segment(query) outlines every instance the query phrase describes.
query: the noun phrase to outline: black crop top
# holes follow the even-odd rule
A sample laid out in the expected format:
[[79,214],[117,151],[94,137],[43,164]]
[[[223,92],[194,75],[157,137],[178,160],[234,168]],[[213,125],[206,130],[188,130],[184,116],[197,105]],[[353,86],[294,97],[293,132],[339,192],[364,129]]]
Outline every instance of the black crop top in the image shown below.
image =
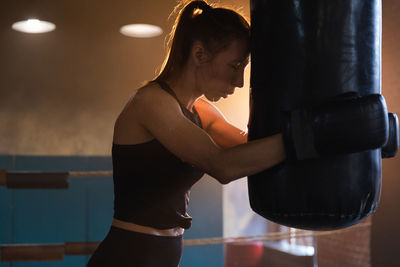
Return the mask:
[[[130,145],[113,143],[112,150],[113,173],[114,189],[114,218],[134,223],[140,225],[153,227],[159,229],[166,229],[173,228],[178,226],[187,229],[191,226],[191,218],[187,213],[190,191],[191,187],[203,176],[204,172],[192,165],[181,160],[165,148],[156,138],[152,140],[144,143]],[[193,106],[194,115],[181,104],[174,93],[165,82],[158,82],[163,89],[174,97],[180,105],[184,115],[201,128],[201,122],[198,114]]]

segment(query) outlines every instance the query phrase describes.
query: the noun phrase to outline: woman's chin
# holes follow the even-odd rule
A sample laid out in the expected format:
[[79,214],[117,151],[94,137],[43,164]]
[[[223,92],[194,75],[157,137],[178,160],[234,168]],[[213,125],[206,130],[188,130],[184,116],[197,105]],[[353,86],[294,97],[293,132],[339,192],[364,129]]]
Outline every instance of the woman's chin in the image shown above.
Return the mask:
[[205,95],[206,99],[212,102],[217,102],[223,97],[221,96],[209,96]]

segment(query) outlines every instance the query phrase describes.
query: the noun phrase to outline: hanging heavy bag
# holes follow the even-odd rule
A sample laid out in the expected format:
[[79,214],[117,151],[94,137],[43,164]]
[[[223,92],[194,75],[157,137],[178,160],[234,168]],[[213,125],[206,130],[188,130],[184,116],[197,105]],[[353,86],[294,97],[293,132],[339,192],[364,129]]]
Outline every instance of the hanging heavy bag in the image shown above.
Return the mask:
[[398,148],[398,124],[397,117],[388,115],[385,102],[381,94],[381,2],[377,0],[312,0],[308,1],[294,0],[251,0],[252,43],[251,54],[251,114],[249,122],[249,141],[283,132],[287,161],[248,178],[250,204],[253,210],[262,216],[277,223],[292,227],[314,230],[338,229],[356,224],[375,211],[379,202],[381,187],[381,156],[395,156]]

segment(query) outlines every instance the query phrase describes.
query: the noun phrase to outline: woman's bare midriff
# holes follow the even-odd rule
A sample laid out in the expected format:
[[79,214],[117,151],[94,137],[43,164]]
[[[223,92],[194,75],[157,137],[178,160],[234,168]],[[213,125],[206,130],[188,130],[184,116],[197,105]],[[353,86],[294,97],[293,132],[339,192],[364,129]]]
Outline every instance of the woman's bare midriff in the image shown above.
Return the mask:
[[113,218],[112,225],[112,226],[126,230],[131,231],[147,234],[158,236],[179,236],[183,235],[184,231],[184,228],[178,227],[173,228],[169,229],[158,229],[147,226],[138,225],[133,223],[120,220]]

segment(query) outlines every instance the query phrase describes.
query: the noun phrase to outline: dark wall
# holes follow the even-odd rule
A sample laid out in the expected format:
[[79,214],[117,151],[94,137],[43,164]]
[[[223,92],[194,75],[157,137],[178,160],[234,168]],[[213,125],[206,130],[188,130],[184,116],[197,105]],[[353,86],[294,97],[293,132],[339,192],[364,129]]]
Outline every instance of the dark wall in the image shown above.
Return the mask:
[[[175,4],[175,0],[141,1],[120,0],[115,2],[87,0],[37,1],[7,0],[2,6],[0,13],[0,126],[0,154],[49,155],[109,155],[114,121],[122,108],[132,94],[144,80],[151,79],[162,62],[165,54],[164,41],[173,21],[167,19]],[[25,34],[11,29],[11,23],[33,16],[54,22],[57,28],[53,32],[42,34]],[[145,23],[160,25],[165,33],[161,36],[149,39],[129,38],[119,33],[119,28],[127,23]]]
[[[143,81],[153,78],[156,72],[161,66],[166,52],[165,45],[167,36],[176,17],[168,18],[177,2],[176,0],[154,0],[150,1],[132,0],[105,1],[89,0],[30,1],[26,0],[4,0],[0,12],[0,135],[0,154],[39,155],[109,155],[115,119],[129,98],[139,87]],[[55,23],[57,28],[53,32],[34,35],[17,32],[11,29],[12,22],[35,17]],[[120,26],[132,23],[148,23],[158,25],[165,31],[161,36],[149,39],[129,38],[119,33]],[[220,0],[221,4],[236,7],[244,6],[243,11],[248,14],[249,5],[247,0]]]

